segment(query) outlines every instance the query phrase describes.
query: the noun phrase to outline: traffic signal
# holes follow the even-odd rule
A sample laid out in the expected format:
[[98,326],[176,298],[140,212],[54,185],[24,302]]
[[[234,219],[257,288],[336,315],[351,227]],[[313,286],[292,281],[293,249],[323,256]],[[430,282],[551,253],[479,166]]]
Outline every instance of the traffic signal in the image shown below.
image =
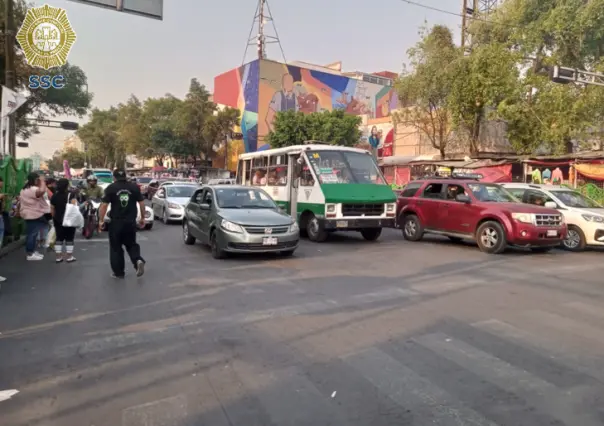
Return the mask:
[[60,127],[65,130],[72,130],[74,131],[79,129],[79,124],[75,122],[65,121],[63,121],[60,123]]
[[553,82],[563,84],[567,84],[576,81],[576,70],[571,68],[561,67],[556,65],[550,68],[550,78]]

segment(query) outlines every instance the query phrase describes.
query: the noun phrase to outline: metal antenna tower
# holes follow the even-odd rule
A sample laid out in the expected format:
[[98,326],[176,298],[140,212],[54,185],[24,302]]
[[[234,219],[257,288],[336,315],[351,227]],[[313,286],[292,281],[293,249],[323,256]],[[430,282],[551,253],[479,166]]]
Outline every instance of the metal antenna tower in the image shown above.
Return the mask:
[[[244,63],[249,46],[257,46],[257,59],[267,59],[267,53],[266,48],[268,44],[278,44],[285,62],[285,56],[272,15],[268,1],[269,0],[258,0],[258,2],[254,18],[248,39],[248,43],[245,50],[242,63]],[[266,34],[266,26],[271,22],[274,33],[274,35],[270,35]],[[254,28],[257,28],[257,34],[253,35]]]
[[475,19],[486,20],[491,13],[496,9],[501,0],[462,0],[462,22],[461,45],[465,53],[468,53],[471,47],[471,35],[469,32],[469,28]]

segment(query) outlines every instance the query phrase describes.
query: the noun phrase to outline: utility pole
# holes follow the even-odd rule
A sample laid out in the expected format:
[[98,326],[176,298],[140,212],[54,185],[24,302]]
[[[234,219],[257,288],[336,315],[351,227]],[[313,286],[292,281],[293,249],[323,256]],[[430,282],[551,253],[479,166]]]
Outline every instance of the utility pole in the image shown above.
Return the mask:
[[[9,89],[14,90],[15,82],[15,38],[16,32],[14,19],[13,0],[5,0],[5,82],[5,86]],[[9,153],[14,159],[16,156],[16,139],[14,114],[10,114],[6,118],[8,125],[7,137],[9,149]]]
[[258,24],[257,45],[258,59],[265,59],[266,57],[265,47],[264,24],[264,14],[265,0],[259,0]]
[[464,50],[464,54],[468,54],[471,48],[471,35],[469,31],[469,28],[475,19],[486,20],[491,13],[494,12],[500,0],[462,0],[462,17],[461,40],[461,46]]
[[[256,11],[248,39],[248,43],[244,52],[242,64],[244,64],[249,46],[255,45],[257,50],[257,59],[266,59],[267,55],[267,45],[273,43],[279,44],[284,63],[286,61],[283,49],[281,45],[271,12],[268,0],[258,0]],[[267,24],[272,23],[274,35],[268,35],[266,29]],[[257,33],[253,35],[254,31],[257,27]]]

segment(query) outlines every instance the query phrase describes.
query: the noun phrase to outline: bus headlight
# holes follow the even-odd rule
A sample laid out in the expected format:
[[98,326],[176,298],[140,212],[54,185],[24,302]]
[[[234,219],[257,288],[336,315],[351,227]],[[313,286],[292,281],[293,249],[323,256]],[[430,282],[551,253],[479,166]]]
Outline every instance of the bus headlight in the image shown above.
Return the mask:
[[326,203],[325,208],[326,217],[336,217],[337,213],[337,205],[335,204],[327,204]]

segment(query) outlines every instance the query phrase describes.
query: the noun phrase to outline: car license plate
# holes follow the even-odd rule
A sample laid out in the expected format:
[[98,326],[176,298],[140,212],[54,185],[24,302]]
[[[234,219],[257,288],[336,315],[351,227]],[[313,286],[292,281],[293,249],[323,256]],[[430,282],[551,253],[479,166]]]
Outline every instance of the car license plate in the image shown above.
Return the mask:
[[550,237],[554,237],[558,236],[558,231],[554,230],[548,230],[547,232],[547,236]]
[[278,239],[275,237],[267,237],[263,238],[263,245],[269,246],[273,246],[278,244]]
[[348,227],[348,222],[346,221],[336,221],[336,227],[339,228],[344,228]]

